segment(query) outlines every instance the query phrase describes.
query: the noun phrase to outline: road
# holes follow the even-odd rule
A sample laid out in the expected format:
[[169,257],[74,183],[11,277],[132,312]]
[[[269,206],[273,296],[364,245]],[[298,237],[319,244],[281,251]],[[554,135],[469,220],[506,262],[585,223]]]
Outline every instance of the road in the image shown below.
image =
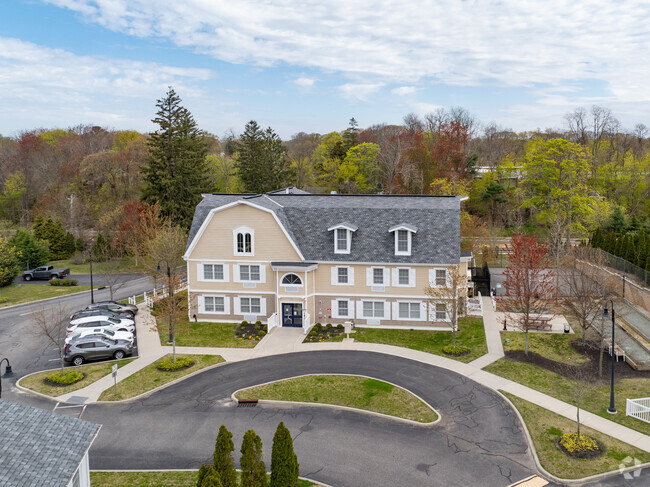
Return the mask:
[[[37,280],[25,281],[21,276],[17,276],[14,280],[12,284],[19,285],[49,285],[49,280]],[[90,285],[90,274],[71,274],[66,278],[76,280],[78,285]],[[138,279],[143,277],[143,274],[129,273],[124,273],[120,274],[114,274],[115,278],[120,282]],[[93,286],[98,287],[103,286],[107,284],[105,278],[102,274],[94,273],[93,276]]]
[[[40,310],[56,303],[61,304],[68,310],[69,314],[90,304],[90,291],[83,293],[61,297],[56,300],[42,302],[28,303],[5,309],[0,309],[0,358],[8,358],[16,376],[10,379],[3,379],[3,398],[11,399],[15,391],[12,386],[18,378],[33,372],[56,367],[58,358],[58,351],[45,338],[34,335],[31,330],[33,326],[32,315]],[[115,293],[115,299],[123,299],[130,296],[141,293],[152,288],[152,278],[138,276],[138,278],[129,280]],[[108,289],[94,291],[95,301],[108,300],[110,296]]]

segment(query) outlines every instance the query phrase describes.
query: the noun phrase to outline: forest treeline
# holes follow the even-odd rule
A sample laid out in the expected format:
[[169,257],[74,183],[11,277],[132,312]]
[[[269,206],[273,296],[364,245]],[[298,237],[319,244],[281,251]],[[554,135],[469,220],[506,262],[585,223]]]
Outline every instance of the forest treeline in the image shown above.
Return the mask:
[[623,129],[610,110],[597,106],[577,109],[565,116],[563,131],[549,129],[517,133],[491,123],[483,124],[463,108],[442,109],[422,117],[408,113],[400,125],[377,124],[361,128],[353,118],[343,130],[322,134],[300,132],[283,142],[272,128],[263,128],[251,120],[238,135],[231,131],[220,137],[203,132],[172,89],[158,103],[155,119],[158,129],[151,135],[84,125],[66,129],[39,129],[27,131],[14,138],[0,137],[0,235],[10,239],[20,228],[31,231],[36,221],[60,222],[70,252],[84,247],[83,242],[99,234],[122,253],[129,253],[129,231],[137,227],[139,215],[156,202],[161,215],[187,231],[201,192],[263,192],[290,185],[313,192],[409,194],[454,194],[468,196],[463,215],[463,234],[467,237],[501,236],[516,228],[538,232],[556,246],[570,238],[587,238],[600,228],[599,238],[620,217],[637,239],[650,232],[650,141],[648,128],[640,123],[631,130]]

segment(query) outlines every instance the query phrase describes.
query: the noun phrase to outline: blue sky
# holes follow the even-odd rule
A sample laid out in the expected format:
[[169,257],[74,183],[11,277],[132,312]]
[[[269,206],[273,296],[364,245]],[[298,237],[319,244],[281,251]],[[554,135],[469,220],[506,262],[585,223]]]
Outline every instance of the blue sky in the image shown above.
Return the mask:
[[239,133],[250,119],[274,128],[284,139],[299,131],[324,133],[345,128],[351,116],[363,127],[379,123],[399,123],[406,113],[426,114],[441,107],[463,106],[484,123],[491,122],[518,131],[550,127],[565,128],[564,115],[579,106],[601,105],[610,108],[626,130],[641,122],[650,126],[650,71],[647,58],[650,51],[650,3],[646,1],[576,0],[572,1],[390,0],[377,1],[321,0],[230,1],[214,0],[3,0],[0,6],[0,134],[13,137],[24,130],[94,124],[116,129],[152,130],[156,99],[172,84],[202,128],[220,136],[229,128]]

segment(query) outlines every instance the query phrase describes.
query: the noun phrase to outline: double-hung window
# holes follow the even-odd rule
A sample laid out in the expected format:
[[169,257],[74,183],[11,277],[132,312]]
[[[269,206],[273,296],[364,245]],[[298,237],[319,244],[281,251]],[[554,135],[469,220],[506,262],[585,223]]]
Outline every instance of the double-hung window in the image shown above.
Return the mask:
[[224,271],[223,264],[203,264],[203,280],[224,280]]
[[341,252],[345,252],[349,251],[348,246],[348,230],[340,228],[336,230],[336,250]]
[[212,296],[204,296],[204,308],[205,312],[212,312],[217,313],[221,312],[221,313],[225,312],[225,308],[224,297]]
[[435,310],[436,316],[436,320],[441,321],[443,321],[447,319],[447,313],[446,304],[442,303],[437,303],[436,306]]
[[446,270],[444,269],[436,269],[435,272],[435,285],[438,287],[445,287],[447,286],[446,277]]
[[406,268],[399,268],[398,271],[398,281],[399,285],[408,286],[410,285],[410,269]]
[[260,281],[260,265],[239,265],[240,281]]
[[348,284],[349,282],[349,271],[347,267],[338,267],[337,270],[337,279],[339,284]]
[[349,301],[345,300],[338,300],[337,302],[337,306],[338,316],[341,317],[346,317],[350,316],[349,313]]
[[380,285],[380,286],[384,285],[384,269],[382,268],[373,268],[373,285]]
[[400,319],[420,319],[420,303],[399,302],[398,305],[398,315]]
[[384,302],[380,301],[363,301],[363,318],[384,318]]
[[261,305],[260,298],[254,298],[240,297],[240,309],[242,314],[261,314]]
[[397,230],[397,253],[410,253],[410,247],[409,242],[410,244],[409,232],[406,230]]

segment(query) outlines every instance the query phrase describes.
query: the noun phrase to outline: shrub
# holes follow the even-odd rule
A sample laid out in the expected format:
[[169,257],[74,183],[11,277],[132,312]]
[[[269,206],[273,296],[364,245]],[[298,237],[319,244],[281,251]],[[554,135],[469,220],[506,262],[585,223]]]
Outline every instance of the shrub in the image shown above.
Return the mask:
[[83,379],[85,374],[75,371],[66,371],[63,376],[60,371],[47,376],[47,381],[57,384],[62,385],[67,385],[75,383]]
[[317,323],[314,325],[314,329],[315,328],[319,330],[322,328],[322,324],[321,323]]
[[329,322],[326,326],[326,329],[329,330],[334,326],[330,323]]
[[343,330],[344,327],[343,324],[337,324],[336,327],[339,330]]
[[178,357],[175,361],[172,359],[163,360],[157,363],[156,366],[159,370],[166,371],[173,371],[181,369],[190,367],[194,365],[194,361],[188,357]]
[[286,487],[293,486],[297,483],[299,475],[299,466],[296,455],[294,451],[292,438],[290,433],[282,421],[278,426],[273,438],[272,454],[271,459],[271,472],[270,487]]
[[233,435],[224,425],[221,425],[216,441],[213,459],[214,469],[218,475],[224,487],[236,487],[238,483],[237,480],[237,474],[235,469],[233,456],[234,446],[232,439]]
[[245,320],[241,322],[241,326],[244,327],[248,325],[248,322]]
[[309,332],[309,336],[316,336],[317,332],[315,329],[313,329]]
[[442,350],[445,354],[452,355],[459,355],[470,351],[469,347],[459,345],[455,347],[452,346],[454,345],[446,345],[448,346],[444,346]]
[[265,336],[266,334],[267,333],[263,330],[259,331],[258,335],[261,337]]
[[258,320],[258,321],[255,322],[255,326],[258,327],[263,327],[263,326],[262,322]]
[[242,472],[241,475],[241,487],[265,487],[267,478],[266,469],[263,459],[262,444],[261,438],[256,434],[254,430],[248,430],[244,435],[241,447],[241,458],[240,463]]
[[49,280],[49,284],[53,286],[76,286],[78,281],[73,279],[55,279],[57,278]]
[[598,452],[600,449],[598,443],[592,438],[581,434],[579,439],[577,433],[564,433],[560,440],[560,445],[568,452],[572,454],[577,454],[591,452]]

